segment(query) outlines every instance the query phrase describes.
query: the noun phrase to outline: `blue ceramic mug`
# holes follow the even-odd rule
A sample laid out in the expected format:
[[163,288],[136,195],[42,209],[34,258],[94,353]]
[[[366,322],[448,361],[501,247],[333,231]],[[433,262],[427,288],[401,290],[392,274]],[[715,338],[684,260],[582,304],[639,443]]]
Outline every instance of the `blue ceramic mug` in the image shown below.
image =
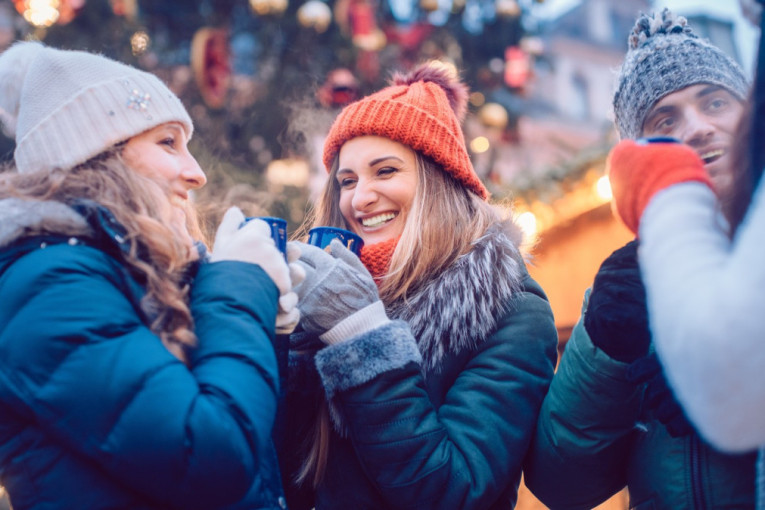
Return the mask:
[[308,244],[316,246],[323,249],[327,247],[333,239],[338,239],[345,247],[358,256],[364,243],[361,237],[354,233],[344,229],[333,227],[314,227],[309,232]]
[[276,248],[283,254],[286,261],[287,233],[287,224],[286,220],[280,218],[263,216],[261,217],[247,217],[240,226],[241,228],[248,222],[254,219],[259,219],[264,221],[268,224],[271,231],[271,236],[275,243]]

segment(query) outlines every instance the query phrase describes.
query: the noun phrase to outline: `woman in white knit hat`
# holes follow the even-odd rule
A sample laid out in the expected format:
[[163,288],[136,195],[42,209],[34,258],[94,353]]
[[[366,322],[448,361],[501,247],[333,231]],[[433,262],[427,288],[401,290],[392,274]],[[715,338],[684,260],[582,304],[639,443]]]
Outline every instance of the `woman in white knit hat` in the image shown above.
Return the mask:
[[218,230],[212,256],[192,240],[196,231],[188,202],[191,191],[205,184],[206,177],[187,147],[194,126],[179,99],[155,76],[95,54],[52,49],[39,43],[17,43],[0,56],[0,118],[16,141],[15,170],[0,173],[0,484],[5,485],[15,509],[42,508],[279,508],[284,502],[270,438],[278,390],[277,366],[272,343],[279,302],[283,316],[294,315],[289,269],[263,221],[254,221],[239,229],[243,216],[239,209],[228,210]]

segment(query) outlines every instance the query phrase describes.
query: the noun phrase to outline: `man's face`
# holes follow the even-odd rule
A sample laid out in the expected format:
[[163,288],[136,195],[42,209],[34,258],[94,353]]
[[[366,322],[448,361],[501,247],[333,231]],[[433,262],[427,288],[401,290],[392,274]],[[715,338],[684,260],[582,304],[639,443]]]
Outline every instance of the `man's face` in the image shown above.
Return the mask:
[[715,85],[699,84],[690,86],[667,95],[657,102],[649,112],[643,125],[642,137],[670,136],[678,139],[695,150],[702,159],[718,193],[723,195],[731,184],[732,176],[731,162],[734,137],[743,109],[743,103],[726,89]]

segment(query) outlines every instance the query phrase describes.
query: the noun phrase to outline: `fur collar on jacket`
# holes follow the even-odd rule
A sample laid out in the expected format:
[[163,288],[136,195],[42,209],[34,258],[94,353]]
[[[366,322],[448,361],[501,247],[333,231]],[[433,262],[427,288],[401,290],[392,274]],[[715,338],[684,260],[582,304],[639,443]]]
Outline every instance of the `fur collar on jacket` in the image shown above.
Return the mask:
[[68,236],[82,236],[93,232],[83,217],[68,206],[62,203],[54,201],[37,201],[9,198],[0,201],[0,247],[6,246],[21,238],[41,234],[54,234]]
[[386,308],[391,319],[402,319],[409,324],[423,358],[423,365],[426,370],[436,368],[446,353],[454,353],[473,348],[486,339],[495,328],[497,321],[509,307],[511,299],[520,287],[523,272],[521,255],[519,249],[521,234],[519,227],[510,221],[492,225],[475,243],[472,250],[458,258],[454,264],[419,288],[413,295],[404,300],[398,300]]

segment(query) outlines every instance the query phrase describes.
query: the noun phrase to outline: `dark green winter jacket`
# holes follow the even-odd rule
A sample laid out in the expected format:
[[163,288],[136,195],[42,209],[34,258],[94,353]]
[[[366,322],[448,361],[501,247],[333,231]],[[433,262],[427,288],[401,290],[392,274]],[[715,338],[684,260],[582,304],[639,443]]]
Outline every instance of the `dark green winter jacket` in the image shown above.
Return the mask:
[[[312,388],[329,396],[336,429],[331,437],[327,473],[317,492],[299,499],[293,487],[287,488],[289,508],[344,509],[446,509],[453,510],[514,508],[522,464],[555,363],[557,338],[550,306],[540,286],[529,277],[514,244],[495,227],[476,243],[474,249],[404,302],[386,308],[390,317],[400,319],[342,343],[323,348],[315,357],[321,379]],[[311,404],[318,396],[309,392],[301,399],[293,384],[288,401],[292,427],[313,423]],[[296,441],[312,437],[304,433],[292,434]]]
[[[583,324],[583,315],[573,331],[540,412],[536,433],[524,470],[525,482],[534,495],[551,509],[589,509],[595,507],[626,486],[629,490],[630,507],[638,509],[754,509],[755,475],[755,454],[741,455],[722,454],[701,441],[696,433],[673,438],[664,426],[653,417],[644,400],[644,388],[626,380],[627,364],[612,359],[592,343]],[[588,290],[583,308],[584,313],[589,295]]]

